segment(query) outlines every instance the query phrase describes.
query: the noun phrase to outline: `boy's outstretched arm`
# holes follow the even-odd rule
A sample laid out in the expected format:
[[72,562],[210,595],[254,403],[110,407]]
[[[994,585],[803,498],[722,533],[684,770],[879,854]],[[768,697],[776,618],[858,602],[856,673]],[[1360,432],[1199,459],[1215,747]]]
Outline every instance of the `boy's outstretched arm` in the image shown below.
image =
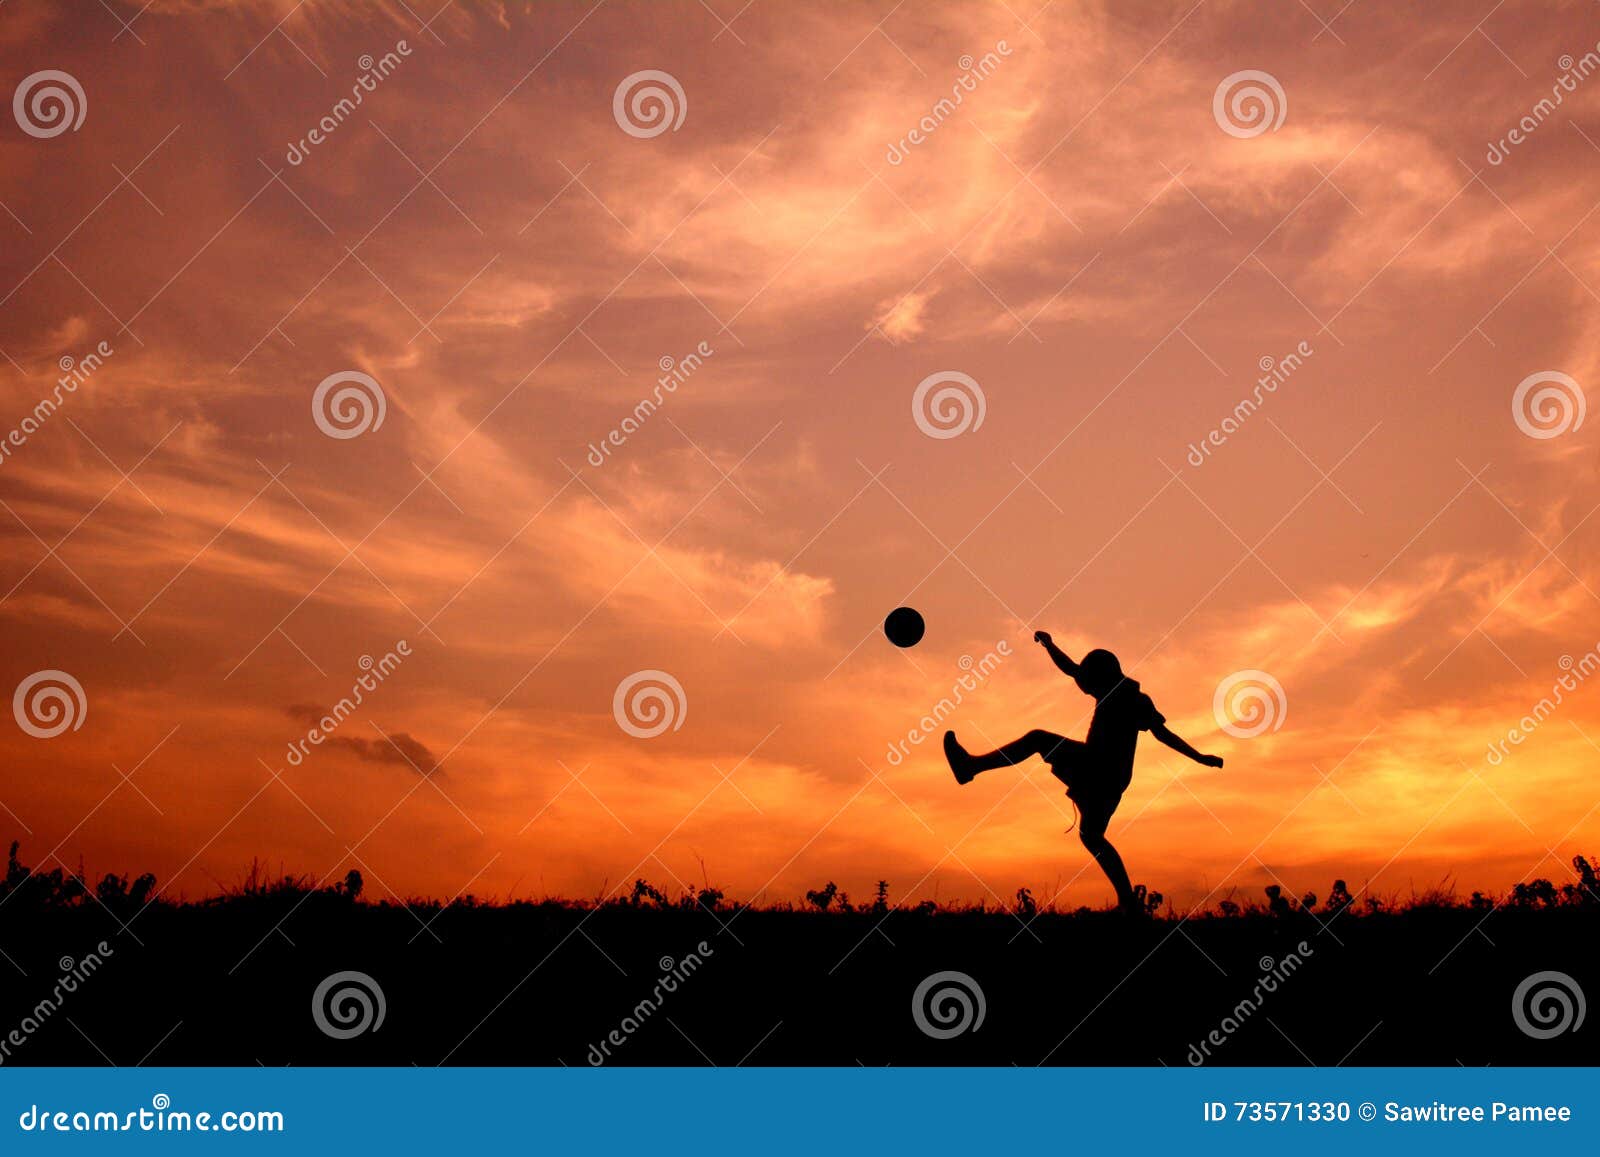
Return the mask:
[[1164,744],[1193,760],[1204,765],[1217,768],[1223,767],[1225,761],[1220,757],[1201,753],[1163,724],[1150,729],[1152,736]]
[[1040,630],[1034,632],[1034,640],[1043,646],[1057,667],[1065,674],[1069,676],[1075,676],[1079,669],[1078,665],[1054,644],[1052,638],[1048,632]]

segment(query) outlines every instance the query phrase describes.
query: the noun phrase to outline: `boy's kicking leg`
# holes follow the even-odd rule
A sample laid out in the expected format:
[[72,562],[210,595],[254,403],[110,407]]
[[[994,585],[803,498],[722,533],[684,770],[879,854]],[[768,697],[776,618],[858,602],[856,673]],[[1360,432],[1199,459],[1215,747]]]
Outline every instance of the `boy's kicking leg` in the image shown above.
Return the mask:
[[1121,857],[1105,835],[1114,808],[1081,805],[1080,839],[1112,883],[1118,897],[1119,909],[1130,912],[1143,912],[1131,884]]
[[1064,762],[1068,758],[1070,749],[1082,746],[1078,742],[1046,731],[1035,729],[994,751],[983,755],[971,755],[957,740],[953,731],[946,731],[944,738],[944,748],[947,759],[958,783],[966,784],[980,772],[1019,764],[1036,755],[1052,763]]

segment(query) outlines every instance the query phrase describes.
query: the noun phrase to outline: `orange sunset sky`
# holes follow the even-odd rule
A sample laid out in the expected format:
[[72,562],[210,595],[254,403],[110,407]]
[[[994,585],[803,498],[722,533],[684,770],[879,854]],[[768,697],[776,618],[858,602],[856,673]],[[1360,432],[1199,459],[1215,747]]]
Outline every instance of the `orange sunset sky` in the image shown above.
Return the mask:
[[[1072,809],[1040,762],[957,789],[933,743],[888,754],[979,660],[996,653],[949,721],[974,749],[1038,726],[1081,736],[1091,705],[1030,641],[1042,627],[1070,652],[1112,647],[1180,733],[1227,767],[1196,766],[1146,738],[1112,835],[1138,881],[1184,905],[1348,881],[1386,896],[1440,884],[1499,891],[1600,850],[1600,691],[1578,678],[1600,637],[1597,419],[1577,420],[1600,367],[1600,54],[1600,13],[1592,3],[1155,2],[530,4],[8,0],[0,9],[4,91],[56,69],[81,88],[82,124],[25,129],[26,99],[0,122],[0,618],[5,696],[38,671],[67,672],[84,691],[73,729],[36,739],[17,705],[0,730],[0,830],[22,840],[24,863],[155,874],[173,897],[235,884],[253,858],[322,880],[360,869],[372,895],[599,896],[644,876],[670,892],[708,880],[735,897],[793,901],[832,878],[859,900],[883,877],[894,901],[1039,898],[1100,905],[1111,891],[1067,827]],[[385,418],[354,437],[328,437],[313,413],[318,383],[351,370],[379,383]],[[662,735],[631,735],[612,710],[618,685],[639,670],[668,672],[684,693]],[[930,437],[912,414],[918,383],[947,371],[976,381],[984,418]],[[1239,671],[1268,672],[1285,703],[1253,738],[1220,727],[1213,693]],[[291,763],[289,748],[401,639],[409,651],[323,745]],[[618,120],[618,85],[645,69],[673,78],[676,126]],[[590,452],[657,390],[662,361],[709,351],[607,455]],[[1573,687],[1504,758],[1487,754],[1566,674]],[[902,602],[926,615],[925,641],[897,651],[879,625]],[[1270,109],[1215,103],[1225,79],[1249,69]],[[1301,362],[1236,424],[1267,363]],[[74,390],[56,381],[102,346],[109,351]],[[363,100],[308,140],[353,88]]]

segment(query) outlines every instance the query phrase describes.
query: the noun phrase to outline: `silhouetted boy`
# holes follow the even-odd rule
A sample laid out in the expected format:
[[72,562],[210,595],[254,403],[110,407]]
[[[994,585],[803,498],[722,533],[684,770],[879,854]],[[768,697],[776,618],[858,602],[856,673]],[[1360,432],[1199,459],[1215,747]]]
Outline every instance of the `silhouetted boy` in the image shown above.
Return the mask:
[[981,771],[1016,765],[1037,754],[1046,761],[1080,811],[1080,838],[1115,887],[1121,909],[1142,911],[1120,856],[1105,835],[1110,820],[1131,780],[1138,732],[1147,730],[1165,745],[1206,766],[1223,767],[1221,757],[1202,754],[1165,726],[1165,719],[1137,682],[1124,676],[1115,655],[1104,649],[1090,650],[1078,664],[1056,647],[1049,633],[1038,631],[1034,635],[1061,671],[1073,678],[1080,689],[1097,701],[1085,741],[1078,741],[1037,729],[985,756],[967,753],[950,730],[944,736],[945,753],[958,784],[966,785]]

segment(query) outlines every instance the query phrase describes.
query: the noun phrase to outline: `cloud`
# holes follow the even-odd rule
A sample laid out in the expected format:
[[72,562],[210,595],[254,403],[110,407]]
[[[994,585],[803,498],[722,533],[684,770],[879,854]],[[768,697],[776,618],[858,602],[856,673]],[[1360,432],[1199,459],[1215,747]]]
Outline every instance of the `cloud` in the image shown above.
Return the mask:
[[936,291],[931,290],[924,292],[913,292],[883,303],[868,328],[877,330],[894,345],[920,337],[925,330],[924,313],[927,305]]
[[[328,729],[323,727],[325,737],[321,746],[348,751],[365,761],[409,767],[423,775],[435,770],[438,762],[433,753],[422,743],[407,732],[393,732],[375,739],[326,733]],[[326,716],[324,709],[314,704],[292,704],[283,709],[290,718],[309,727],[318,727]]]

